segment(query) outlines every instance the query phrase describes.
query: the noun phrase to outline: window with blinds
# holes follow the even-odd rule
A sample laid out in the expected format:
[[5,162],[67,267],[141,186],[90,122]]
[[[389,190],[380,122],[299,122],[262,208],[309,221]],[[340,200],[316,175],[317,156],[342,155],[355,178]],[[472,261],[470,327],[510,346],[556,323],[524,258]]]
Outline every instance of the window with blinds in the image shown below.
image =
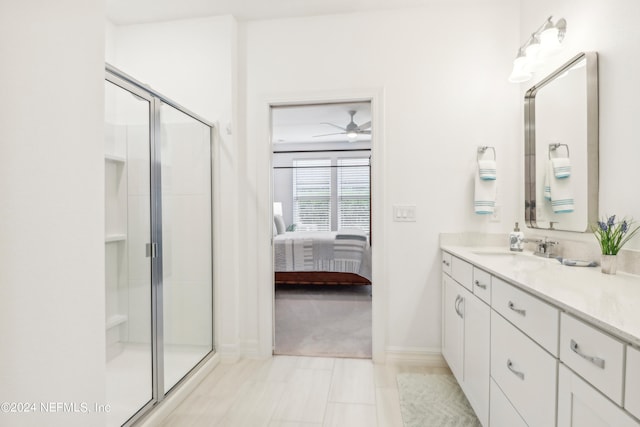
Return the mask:
[[307,230],[330,231],[331,227],[331,159],[314,159],[312,160],[293,160],[293,219],[297,230]]
[[370,179],[369,158],[346,158],[337,160],[337,207],[338,229],[345,228],[357,228],[370,232]]

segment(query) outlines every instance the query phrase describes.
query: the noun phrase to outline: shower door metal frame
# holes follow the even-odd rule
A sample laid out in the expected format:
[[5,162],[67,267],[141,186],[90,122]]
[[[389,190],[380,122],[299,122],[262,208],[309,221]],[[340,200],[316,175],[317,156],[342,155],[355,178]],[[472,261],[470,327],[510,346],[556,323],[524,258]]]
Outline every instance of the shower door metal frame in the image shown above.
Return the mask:
[[[213,257],[214,252],[213,232],[214,228],[213,200],[213,150],[215,125],[187,109],[151,88],[109,64],[105,64],[105,80],[149,102],[150,195],[150,225],[151,289],[151,337],[152,359],[152,399],[128,419],[123,426],[130,426],[146,415],[159,403],[189,378],[215,354],[214,287],[214,266]],[[210,164],[211,196],[211,248],[212,260],[211,281],[212,287],[211,350],[184,376],[168,391],[164,393],[164,379],[163,278],[162,197],[161,127],[160,112],[162,104],[168,105],[209,127]]]

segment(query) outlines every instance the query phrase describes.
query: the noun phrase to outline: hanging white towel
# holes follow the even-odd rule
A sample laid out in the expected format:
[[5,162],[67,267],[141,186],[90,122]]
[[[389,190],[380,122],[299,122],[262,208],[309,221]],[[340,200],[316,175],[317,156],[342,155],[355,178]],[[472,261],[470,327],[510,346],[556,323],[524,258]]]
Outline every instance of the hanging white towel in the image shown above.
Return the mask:
[[496,160],[478,160],[479,175],[480,179],[485,180],[496,180]]
[[561,179],[570,177],[571,173],[571,163],[569,158],[565,157],[559,158],[552,158],[551,161],[554,176]]
[[483,179],[480,175],[480,162],[478,162],[478,169],[475,174],[475,180],[474,210],[476,214],[491,214],[495,211],[496,197],[496,179]]
[[551,190],[550,181],[552,174],[552,170],[551,161],[547,162],[547,163],[545,168],[543,189],[544,193],[544,198],[549,201],[551,201]]
[[557,179],[553,171],[553,162],[548,162],[547,175],[549,183],[550,198],[552,209],[554,213],[569,213],[574,211],[574,202],[571,185],[570,177],[558,178]]

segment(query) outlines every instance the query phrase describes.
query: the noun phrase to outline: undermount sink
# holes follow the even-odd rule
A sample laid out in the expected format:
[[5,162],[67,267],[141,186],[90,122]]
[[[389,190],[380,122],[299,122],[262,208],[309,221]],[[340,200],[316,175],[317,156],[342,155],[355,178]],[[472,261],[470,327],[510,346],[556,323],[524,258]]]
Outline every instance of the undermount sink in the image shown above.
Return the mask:
[[550,260],[555,260],[555,257],[548,258],[535,256],[529,252],[512,252],[506,249],[502,250],[496,249],[498,250],[476,250],[472,251],[473,254],[484,257],[491,258],[506,259],[504,260],[510,259],[517,262],[528,262],[537,263],[544,262]]
[[517,252],[495,251],[472,251],[473,254],[483,256],[519,256],[517,255],[523,256],[524,254]]

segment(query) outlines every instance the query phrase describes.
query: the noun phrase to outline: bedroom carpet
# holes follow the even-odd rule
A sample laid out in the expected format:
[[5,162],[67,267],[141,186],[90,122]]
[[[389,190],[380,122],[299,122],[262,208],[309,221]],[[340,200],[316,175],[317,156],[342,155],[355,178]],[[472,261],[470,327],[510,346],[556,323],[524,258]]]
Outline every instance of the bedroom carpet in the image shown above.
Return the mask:
[[336,357],[370,358],[372,353],[371,329],[372,325],[371,308],[371,285],[345,286],[295,285],[277,285],[275,291],[275,343],[274,354],[283,355]]
[[397,379],[400,401],[400,406],[404,427],[419,427],[428,426],[451,427],[482,427],[469,403],[453,375],[409,373],[398,373]]

